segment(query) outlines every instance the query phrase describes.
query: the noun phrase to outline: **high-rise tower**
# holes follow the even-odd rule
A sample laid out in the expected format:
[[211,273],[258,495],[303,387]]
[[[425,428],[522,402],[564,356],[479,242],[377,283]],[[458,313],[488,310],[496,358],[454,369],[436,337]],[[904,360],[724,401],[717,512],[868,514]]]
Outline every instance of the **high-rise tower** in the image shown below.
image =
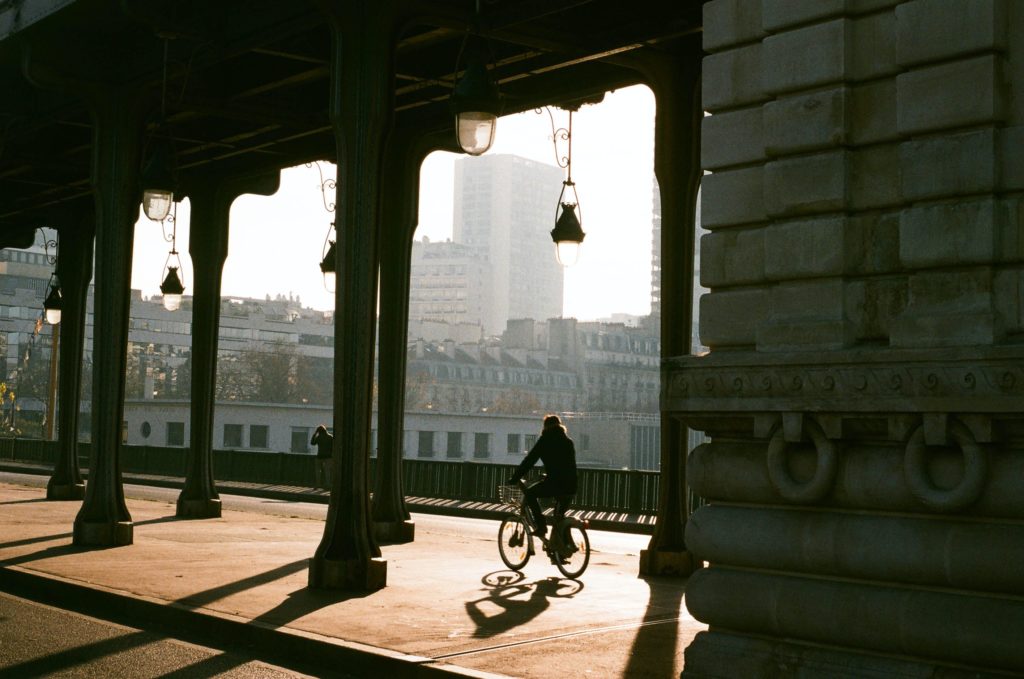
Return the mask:
[[455,163],[453,242],[479,249],[489,266],[483,309],[483,327],[487,334],[501,334],[509,319],[524,318],[544,319],[563,315],[563,269],[557,262],[549,232],[554,225],[556,205],[564,174],[560,168],[508,154],[463,158]]

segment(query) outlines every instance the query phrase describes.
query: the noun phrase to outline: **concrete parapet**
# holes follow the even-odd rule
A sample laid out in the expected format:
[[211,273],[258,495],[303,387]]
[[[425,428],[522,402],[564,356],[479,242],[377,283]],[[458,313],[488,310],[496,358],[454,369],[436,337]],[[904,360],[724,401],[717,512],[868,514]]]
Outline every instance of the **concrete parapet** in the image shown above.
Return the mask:
[[846,132],[847,140],[856,146],[896,140],[900,137],[897,128],[897,100],[895,79],[890,78],[862,84],[858,84],[850,87],[850,120],[855,121]]
[[[991,263],[995,258],[999,228],[997,222],[1001,215],[996,201],[990,197],[978,200],[951,202],[907,208],[901,213],[899,244],[900,262],[909,269]],[[941,304],[947,292],[968,289],[988,291],[984,282],[970,284],[966,289],[963,284],[945,285],[937,290],[931,285],[940,281],[928,281],[928,286],[920,291],[927,294],[929,305]]]
[[1006,568],[1006,564],[1024,561],[1024,524],[1005,522],[980,523],[974,520],[933,518],[841,512],[811,512],[778,508],[754,508],[710,505],[698,509],[686,526],[686,545],[699,558],[713,563],[755,569],[771,563],[772,570],[971,590],[1024,594],[1024,569]]
[[847,79],[853,81],[864,81],[894,75],[901,70],[897,62],[896,51],[897,22],[892,12],[886,12],[851,21],[848,37],[851,43],[849,47],[850,57]]
[[761,166],[716,172],[704,176],[702,183],[702,227],[712,230],[722,227],[761,222],[767,218],[764,199],[764,172]]
[[982,672],[975,668],[956,667],[884,654],[874,654],[863,649],[850,650],[813,644],[802,644],[792,639],[784,641],[733,634],[720,631],[699,633],[685,651],[685,669],[683,675],[686,679],[750,679],[754,677],[796,677],[840,679],[886,679],[892,677],[908,679],[1002,679],[1007,675]]
[[691,517],[686,545],[712,565],[691,578],[686,598],[692,612],[712,627],[688,649],[684,677],[972,677],[1024,667],[1024,575],[1005,567],[1024,558],[1024,366],[1019,339],[1024,330],[1024,100],[1024,46],[1013,38],[1024,26],[1024,5],[1007,0],[755,0],[756,10],[740,17],[738,2],[717,0],[705,7],[705,43],[714,52],[704,70],[706,108],[726,114],[705,119],[702,159],[714,173],[704,179],[702,275],[712,292],[701,299],[700,333],[711,354],[667,359],[663,365],[662,412],[712,436],[688,457],[687,483],[712,504]]
[[707,287],[732,286],[765,282],[765,230],[760,228],[726,230],[705,234],[701,239],[701,285]]
[[835,276],[845,273],[854,261],[861,259],[858,252],[859,239],[850,237],[848,242],[849,223],[842,215],[773,224],[764,230],[765,272],[768,278],[774,280],[787,280]]
[[763,110],[764,148],[767,155],[772,156],[813,151],[843,145],[846,141],[849,96],[846,86],[826,90],[781,97],[764,105]]
[[998,55],[983,55],[977,57],[928,67],[903,73],[897,77],[897,123],[900,133],[905,135],[1002,122],[1005,117],[1004,103],[1005,99],[1001,59]]
[[864,211],[885,208],[895,208],[903,204],[899,189],[900,185],[900,170],[898,148],[895,144],[884,144],[869,147],[848,152],[849,161],[848,206],[851,210]]
[[762,86],[762,43],[753,44],[709,55],[702,61],[702,99],[704,109],[713,113],[723,109],[735,108],[762,102],[769,98]]
[[848,154],[842,149],[808,156],[775,160],[765,165],[763,185],[765,209],[770,216],[777,217],[844,211],[847,206],[848,172]]
[[758,106],[751,108],[737,110],[704,117],[701,139],[701,157],[702,167],[711,170],[763,161],[765,156],[762,129],[762,109]]
[[[887,446],[846,444],[842,446],[834,485],[817,505],[825,507],[886,512],[935,513],[914,495],[905,478],[906,450],[904,444],[891,444]],[[768,440],[749,440],[705,443],[693,451],[688,460],[687,477],[694,492],[712,502],[782,505],[789,504],[771,482],[767,461]],[[1019,451],[997,450],[990,458],[986,481],[976,502],[961,512],[970,516],[1010,519],[1024,519],[1024,493],[1020,492],[1020,479],[1024,478],[1024,456]],[[963,480],[963,458],[960,452],[945,448],[935,448],[929,455],[927,473],[936,488],[954,488]],[[810,479],[814,472],[817,458],[812,447],[792,445],[787,453],[788,468],[795,479]],[[877,420],[883,432],[888,432],[887,425],[883,416]],[[723,425],[731,421],[724,416]]]
[[702,295],[699,302],[701,323],[699,328],[701,341],[704,345],[711,347],[742,346],[753,346],[756,342],[756,325],[750,323],[752,319],[764,320],[768,312],[768,291],[759,289],[715,292]]
[[916,0],[896,6],[895,13],[899,27],[898,42],[898,59],[901,66],[914,66],[922,63],[947,60],[986,51],[1002,51],[1006,48],[1007,9],[1005,0],[972,0],[968,2],[950,2],[946,0]]
[[761,13],[764,30],[772,32],[777,32],[788,27],[831,18],[844,15],[848,8],[848,0],[818,0],[814,1],[798,0],[761,0]]
[[697,571],[687,584],[686,606],[694,617],[716,629],[784,638],[800,639],[823,644],[948,662],[1016,672],[1024,665],[1024,601],[950,591],[903,588],[858,581],[797,577],[765,572],[743,571],[714,566]]
[[703,49],[710,54],[738,44],[759,41],[764,37],[765,33],[762,27],[761,6],[760,2],[750,2],[746,0],[713,0],[703,5],[703,14],[705,29],[703,33]]
[[824,23],[816,24],[770,36],[764,40],[763,65],[764,91],[770,94],[779,94],[844,81],[851,55],[847,48],[850,22],[844,18]]
[[998,160],[998,146],[996,130],[990,127],[985,129],[941,137],[907,141],[902,143],[899,150],[899,185],[902,198],[907,201],[963,196],[995,191],[997,184]]

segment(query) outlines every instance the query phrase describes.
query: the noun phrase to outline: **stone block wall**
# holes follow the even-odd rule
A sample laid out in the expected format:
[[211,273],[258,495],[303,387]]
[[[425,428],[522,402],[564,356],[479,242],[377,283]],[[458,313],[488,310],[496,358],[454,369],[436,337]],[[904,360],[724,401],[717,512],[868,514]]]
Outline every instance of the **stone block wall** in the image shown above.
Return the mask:
[[711,0],[704,7],[703,226],[710,231],[701,241],[702,284],[711,290],[700,299],[700,336],[710,355],[668,360],[663,381],[663,409],[713,437],[689,459],[688,482],[711,503],[693,516],[687,528],[687,547],[710,565],[691,579],[686,605],[712,628],[688,649],[685,676],[953,676],[1024,670],[1024,532],[1024,205],[1024,40],[1024,3],[1000,0]]

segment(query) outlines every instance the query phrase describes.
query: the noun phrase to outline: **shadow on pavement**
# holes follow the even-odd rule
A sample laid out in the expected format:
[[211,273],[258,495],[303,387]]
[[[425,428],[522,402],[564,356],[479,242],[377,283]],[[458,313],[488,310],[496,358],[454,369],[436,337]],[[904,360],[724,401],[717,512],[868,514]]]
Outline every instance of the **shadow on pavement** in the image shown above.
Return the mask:
[[204,659],[188,666],[180,668],[174,671],[160,675],[160,679],[202,679],[220,676],[250,661],[228,653],[222,653]]
[[0,564],[6,567],[13,566],[54,557],[94,550],[99,548],[82,547],[69,544],[65,544],[50,547],[36,552],[1,560]]
[[[500,571],[487,574],[482,580],[487,592],[487,596],[465,603],[466,611],[476,626],[473,638],[487,638],[506,632],[535,618],[550,606],[550,598],[571,598],[584,588],[582,582],[554,577],[532,582],[525,582],[522,572]],[[528,594],[528,599],[519,598]]]
[[315,611],[340,602],[371,595],[373,592],[327,590],[313,590],[304,588],[289,593],[286,599],[273,608],[257,616],[253,621],[274,627],[282,627]]
[[[0,549],[4,549],[60,539],[73,537],[73,532],[67,532],[58,534],[48,535],[1,543],[0,544]],[[132,524],[136,526],[163,523],[182,520],[175,516],[171,515],[169,516],[135,522]],[[111,547],[98,546],[100,547],[91,547],[81,546],[76,550],[85,551],[89,551],[93,549],[106,549]],[[11,565],[21,562],[4,560],[0,562]],[[0,503],[1,504],[13,504],[11,503]],[[24,557],[14,557],[20,559]]]
[[[20,500],[6,501],[0,502],[0,505],[5,505],[26,504],[33,503],[52,502],[56,502],[59,500],[50,500],[44,497],[36,498]],[[80,502],[80,500],[70,500],[76,502]]]
[[153,642],[154,636],[145,632],[140,631],[80,646],[51,654],[44,657],[23,662],[0,669],[0,679],[22,679],[26,677],[37,677],[60,673],[80,665],[86,664],[101,658],[136,648]]
[[200,608],[231,595],[242,592],[287,576],[304,569],[308,566],[308,559],[304,558],[255,575],[189,595],[177,600],[176,603],[186,608]]
[[41,536],[8,542],[0,543],[0,549],[10,548],[54,540],[64,538],[71,538],[73,534],[72,532],[42,536]]
[[[629,662],[623,674],[629,677],[674,677],[679,675],[675,670],[675,661],[678,651],[679,621],[686,584],[675,578],[640,577],[649,587],[647,610],[634,638],[629,658]],[[655,658],[664,658],[663,665],[651,660]]]

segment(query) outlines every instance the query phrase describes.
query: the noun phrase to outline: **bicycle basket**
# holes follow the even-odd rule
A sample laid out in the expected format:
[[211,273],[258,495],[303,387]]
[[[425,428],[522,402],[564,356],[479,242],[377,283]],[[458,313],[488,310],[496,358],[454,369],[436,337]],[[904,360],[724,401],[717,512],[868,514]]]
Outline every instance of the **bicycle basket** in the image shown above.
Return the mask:
[[500,503],[516,508],[521,504],[523,496],[522,489],[517,485],[498,485],[498,498]]

